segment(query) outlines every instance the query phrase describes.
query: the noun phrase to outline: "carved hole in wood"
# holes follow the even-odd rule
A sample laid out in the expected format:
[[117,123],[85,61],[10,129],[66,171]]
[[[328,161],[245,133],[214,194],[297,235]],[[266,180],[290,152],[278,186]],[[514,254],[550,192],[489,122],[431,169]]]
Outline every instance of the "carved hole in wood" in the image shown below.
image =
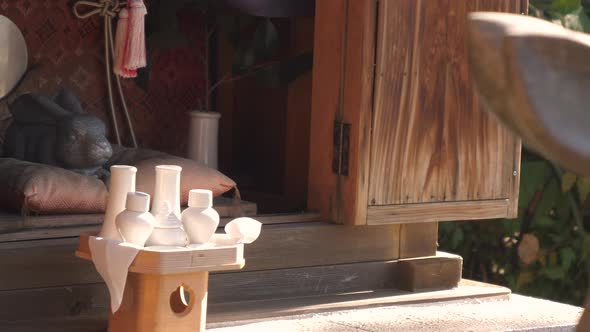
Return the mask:
[[183,316],[187,315],[191,310],[194,304],[194,293],[190,288],[183,284],[178,287],[170,296],[170,307],[173,312],[178,315]]

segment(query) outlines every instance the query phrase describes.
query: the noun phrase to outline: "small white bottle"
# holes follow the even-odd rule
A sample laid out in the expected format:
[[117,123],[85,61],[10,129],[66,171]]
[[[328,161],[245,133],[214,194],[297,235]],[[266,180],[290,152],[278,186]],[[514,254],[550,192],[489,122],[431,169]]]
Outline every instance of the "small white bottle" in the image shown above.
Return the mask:
[[212,208],[213,202],[212,191],[208,190],[194,189],[189,192],[189,198],[188,207],[182,214],[182,221],[190,242],[192,244],[203,244],[209,242],[209,241],[215,232],[219,224],[220,218],[216,210]]
[[126,209],[117,215],[115,221],[118,230],[124,242],[127,242],[138,246],[143,247],[150,236],[154,228],[155,220],[151,213],[149,213],[150,195],[142,192],[129,192],[126,197]]

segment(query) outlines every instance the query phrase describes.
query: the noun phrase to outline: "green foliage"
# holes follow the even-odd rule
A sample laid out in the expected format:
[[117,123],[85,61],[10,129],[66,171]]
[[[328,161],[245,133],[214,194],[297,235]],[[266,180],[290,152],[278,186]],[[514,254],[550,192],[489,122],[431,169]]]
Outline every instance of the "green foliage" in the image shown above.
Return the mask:
[[590,11],[590,0],[531,0],[530,5],[529,14],[538,17],[545,18],[554,22],[560,24],[569,29],[579,31],[590,32],[590,19],[588,15]]
[[[453,222],[441,223],[439,229],[439,238],[440,250],[458,253],[464,258],[464,277],[504,285],[519,293],[582,306],[590,281],[590,212],[581,208],[589,203],[590,181],[568,172],[562,172],[560,168],[526,150],[523,155],[518,218],[484,222]],[[521,241],[526,233],[539,240],[540,247],[533,262],[525,263],[519,256],[519,247],[529,245]]]

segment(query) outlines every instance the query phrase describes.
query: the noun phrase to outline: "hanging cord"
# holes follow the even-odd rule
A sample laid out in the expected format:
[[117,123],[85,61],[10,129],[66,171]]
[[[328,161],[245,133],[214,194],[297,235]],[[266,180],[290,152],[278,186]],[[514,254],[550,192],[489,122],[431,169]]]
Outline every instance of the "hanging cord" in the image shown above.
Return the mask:
[[[80,19],[86,19],[92,16],[97,15],[104,17],[105,55],[105,69],[107,82],[110,108],[117,144],[121,145],[121,140],[118,123],[116,115],[114,102],[112,80],[112,70],[110,60],[114,55],[114,46],[112,28],[112,20],[123,7],[126,6],[126,2],[117,0],[111,0],[89,1],[81,0],[74,3],[73,10],[75,16]],[[132,140],[133,147],[138,148],[135,134],[126,103],[119,76],[115,75],[118,90],[125,117],[128,125]],[[78,10],[80,6],[94,7],[95,9],[82,13]]]

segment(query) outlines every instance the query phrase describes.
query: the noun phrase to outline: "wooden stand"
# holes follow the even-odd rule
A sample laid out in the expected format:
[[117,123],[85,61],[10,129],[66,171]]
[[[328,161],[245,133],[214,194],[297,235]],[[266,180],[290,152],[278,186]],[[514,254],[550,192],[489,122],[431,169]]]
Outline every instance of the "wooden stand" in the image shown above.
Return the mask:
[[[214,237],[212,241],[215,245],[211,247],[199,249],[186,248],[166,251],[159,251],[144,249],[140,251],[130,266],[121,306],[118,311],[109,315],[109,332],[166,332],[170,331],[181,332],[205,331],[207,305],[208,283],[209,271],[215,271],[241,269],[245,263],[243,256],[243,244],[233,245],[223,245],[221,237]],[[82,235],[80,239],[80,243],[76,255],[82,259],[92,260],[88,243],[89,235]]]

